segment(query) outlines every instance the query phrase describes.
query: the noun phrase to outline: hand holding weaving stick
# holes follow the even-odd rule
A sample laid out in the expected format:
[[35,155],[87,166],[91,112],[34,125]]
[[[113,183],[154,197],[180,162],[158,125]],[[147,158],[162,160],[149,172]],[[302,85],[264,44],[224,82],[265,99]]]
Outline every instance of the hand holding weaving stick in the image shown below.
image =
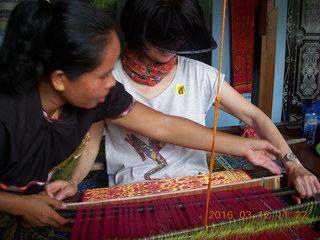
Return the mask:
[[297,192],[296,194],[291,196],[295,199],[296,203],[301,203],[301,199],[305,199],[304,198],[308,199],[320,192],[320,185],[319,181],[315,178],[313,174],[306,169],[301,165],[302,166],[291,165],[293,166],[291,166],[287,168],[288,180],[288,185],[295,188]]
[[23,203],[18,205],[17,210],[18,215],[22,216],[22,218],[26,221],[22,221],[22,225],[26,227],[52,226],[58,228],[66,224],[70,223],[71,219],[65,219],[60,216],[56,212],[53,208],[58,209],[62,209],[66,207],[65,203],[56,200],[47,196],[38,194],[39,195],[30,195],[22,197]]
[[[49,197],[42,194],[38,194],[22,196],[12,194],[3,192],[0,192],[1,204],[0,211],[5,211],[14,215],[18,215],[22,217],[21,224],[25,227],[34,227],[47,226],[60,227],[63,225],[67,224],[72,220],[68,219],[65,219],[58,214],[53,208],[58,209],[62,209],[66,207],[66,204],[62,202]],[[5,207],[7,209],[1,209]]]

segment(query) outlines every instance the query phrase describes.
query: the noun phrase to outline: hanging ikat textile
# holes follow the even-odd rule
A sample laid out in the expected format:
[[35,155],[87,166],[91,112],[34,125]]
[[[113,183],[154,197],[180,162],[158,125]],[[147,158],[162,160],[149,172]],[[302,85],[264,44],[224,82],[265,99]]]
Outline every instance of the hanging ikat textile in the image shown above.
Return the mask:
[[232,83],[234,88],[241,94],[251,93],[252,89],[253,67],[254,43],[255,17],[255,9],[258,4],[258,0],[230,0],[231,5],[232,31]]

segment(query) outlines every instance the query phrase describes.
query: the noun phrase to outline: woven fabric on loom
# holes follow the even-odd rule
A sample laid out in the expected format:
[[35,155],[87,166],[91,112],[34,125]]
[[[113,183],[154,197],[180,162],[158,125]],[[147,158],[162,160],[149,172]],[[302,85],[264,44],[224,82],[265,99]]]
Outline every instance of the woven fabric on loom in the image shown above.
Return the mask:
[[232,27],[232,77],[233,87],[241,94],[247,93],[251,93],[252,86],[253,68],[254,44],[255,16],[255,9],[258,3],[258,0],[230,0],[231,5]]
[[[131,202],[84,208],[80,208],[77,213],[75,224],[73,228],[71,239],[128,239],[154,236],[160,234],[160,239],[172,239],[176,230],[178,235],[183,235],[187,238],[180,237],[176,239],[191,239],[184,230],[203,226],[204,212],[204,208],[206,200],[206,194],[195,194],[186,196],[163,198],[158,198],[149,201]],[[236,190],[216,192],[211,194],[211,200],[209,206],[209,225],[214,224],[212,229],[219,239],[285,239],[289,240],[296,239],[316,239],[320,236],[309,226],[300,226],[303,219],[293,220],[300,225],[289,229],[270,231],[271,227],[275,221],[281,221],[277,225],[285,226],[287,218],[283,213],[277,211],[272,219],[269,213],[274,209],[279,209],[286,206],[281,201],[274,196],[271,192],[260,186],[260,187],[238,189]],[[261,228],[252,228],[260,230],[257,236],[255,230],[251,229],[256,220]],[[229,225],[221,225],[222,229],[218,229],[219,223],[227,220]],[[247,228],[250,232],[242,232],[241,228]],[[204,228],[200,228],[196,231],[202,231]],[[252,219],[254,214],[256,214],[256,218]],[[195,239],[205,239],[200,237]],[[246,219],[248,222],[241,221]],[[295,214],[293,218],[298,217]]]
[[[206,187],[208,183],[208,174],[166,180],[152,181],[140,183],[119,186],[106,188],[102,188],[89,190],[83,192],[82,201],[97,201],[102,200],[113,199],[126,198],[136,196],[142,196],[161,193],[181,191],[191,189],[196,189]],[[237,182],[246,181],[252,179],[245,171],[241,170],[234,170],[232,171],[226,171],[214,172],[212,175],[212,185],[218,185]]]
[[256,168],[255,166],[244,158],[239,156],[233,155],[222,155],[220,156],[216,156],[215,158],[215,162],[214,171],[231,170],[239,169],[250,170]]

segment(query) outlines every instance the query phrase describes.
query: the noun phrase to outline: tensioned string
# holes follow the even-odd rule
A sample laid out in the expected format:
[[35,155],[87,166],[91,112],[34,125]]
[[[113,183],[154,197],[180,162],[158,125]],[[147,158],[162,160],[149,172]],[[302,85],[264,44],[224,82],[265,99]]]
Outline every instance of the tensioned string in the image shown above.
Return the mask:
[[220,47],[219,62],[218,75],[218,79],[217,94],[215,102],[214,120],[213,131],[213,138],[211,151],[210,160],[210,167],[208,186],[207,191],[207,195],[205,213],[205,217],[204,222],[205,230],[208,230],[209,206],[210,199],[211,185],[211,179],[213,170],[215,153],[216,137],[218,119],[218,115],[220,100],[220,92],[222,65],[223,50],[224,38],[225,23],[226,9],[226,0],[224,0],[223,6],[222,17],[222,25],[221,34]]

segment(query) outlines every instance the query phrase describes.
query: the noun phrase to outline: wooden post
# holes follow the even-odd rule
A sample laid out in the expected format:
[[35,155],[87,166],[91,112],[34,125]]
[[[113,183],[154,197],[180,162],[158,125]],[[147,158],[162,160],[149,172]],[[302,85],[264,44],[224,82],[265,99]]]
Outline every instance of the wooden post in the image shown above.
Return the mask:
[[262,21],[266,26],[260,26],[260,33],[262,33],[261,40],[261,58],[260,73],[259,92],[259,96],[258,107],[267,115],[271,118],[272,112],[272,106],[274,83],[275,62],[276,48],[277,19],[277,8],[275,5],[275,0],[263,0],[262,5],[266,7],[261,10],[266,12],[263,15],[267,18]]

